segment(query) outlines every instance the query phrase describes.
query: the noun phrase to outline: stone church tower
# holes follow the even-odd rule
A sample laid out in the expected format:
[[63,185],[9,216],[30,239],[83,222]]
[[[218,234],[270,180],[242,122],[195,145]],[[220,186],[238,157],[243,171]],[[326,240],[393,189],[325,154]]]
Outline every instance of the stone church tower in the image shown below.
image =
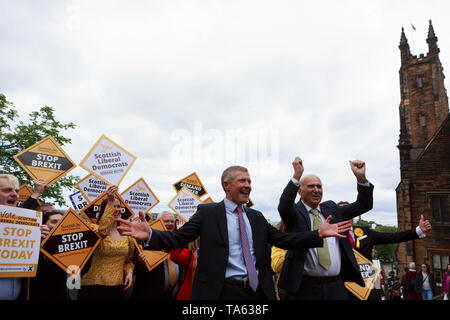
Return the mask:
[[438,39],[430,19],[427,39],[428,51],[427,55],[422,54],[418,57],[411,54],[409,45],[403,27],[399,47],[401,55],[401,66],[399,72],[401,100],[399,108],[400,122],[400,133],[398,147],[400,154],[400,164],[401,180],[396,189],[397,203],[398,227],[399,231],[413,229],[418,225],[421,214],[432,223],[433,231],[424,239],[399,244],[397,257],[399,262],[398,269],[402,275],[404,267],[412,261],[419,265],[425,262],[429,264],[435,274],[439,276],[449,263],[450,247],[450,127],[448,97],[444,84],[445,77],[439,56]]

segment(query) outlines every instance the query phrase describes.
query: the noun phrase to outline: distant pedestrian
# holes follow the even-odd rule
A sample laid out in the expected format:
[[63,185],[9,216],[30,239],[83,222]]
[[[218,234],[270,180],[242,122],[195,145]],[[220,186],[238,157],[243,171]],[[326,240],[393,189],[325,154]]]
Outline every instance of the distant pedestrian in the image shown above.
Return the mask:
[[409,269],[406,274],[402,284],[404,287],[404,292],[406,293],[407,299],[408,300],[420,300],[420,296],[417,294],[416,285],[416,280],[417,274],[415,262],[411,262],[409,265]]
[[448,300],[449,298],[449,291],[450,273],[450,264],[447,264],[447,269],[444,273],[442,279],[442,286],[444,293],[444,300]]
[[421,265],[421,271],[418,272],[416,279],[416,290],[417,294],[421,295],[422,300],[432,300],[434,296],[436,287],[434,276],[430,271],[429,265],[425,263]]

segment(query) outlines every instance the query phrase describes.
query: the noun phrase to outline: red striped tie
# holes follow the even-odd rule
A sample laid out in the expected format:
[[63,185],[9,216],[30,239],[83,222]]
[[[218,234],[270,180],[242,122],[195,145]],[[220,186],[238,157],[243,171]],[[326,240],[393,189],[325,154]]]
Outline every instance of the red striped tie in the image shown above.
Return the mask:
[[348,235],[353,249],[355,249],[355,242],[353,237],[350,231],[348,231]]

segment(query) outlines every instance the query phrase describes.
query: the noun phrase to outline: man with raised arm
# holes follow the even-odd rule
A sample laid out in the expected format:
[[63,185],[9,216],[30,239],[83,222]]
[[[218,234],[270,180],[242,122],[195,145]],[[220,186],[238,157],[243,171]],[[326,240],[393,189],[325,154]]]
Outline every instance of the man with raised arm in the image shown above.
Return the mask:
[[[349,281],[364,286],[364,282],[362,278],[349,240],[341,238],[326,238],[322,248],[305,248],[287,251],[279,280],[278,287],[286,291],[285,299],[296,300],[344,300],[348,298],[344,282]],[[294,171],[293,177],[285,188],[280,198],[278,210],[288,232],[302,232],[313,231],[320,227],[327,217],[332,217],[331,222],[339,222],[351,219],[372,209],[373,203],[373,186],[366,178],[366,164],[361,160],[350,161],[350,167],[356,178],[358,195],[356,201],[344,207],[339,206],[333,201],[322,201],[322,183],[318,176],[312,175],[303,176],[304,168],[302,158],[296,157],[292,164]],[[296,195],[300,194],[300,200],[295,204]]]
[[155,250],[172,249],[182,247],[200,236],[200,250],[190,299],[217,300],[244,300],[275,299],[275,293],[270,264],[270,252],[268,244],[287,249],[298,249],[314,247],[322,247],[325,237],[338,237],[346,238],[341,233],[349,229],[349,222],[344,222],[333,224],[329,223],[331,217],[326,219],[318,230],[286,234],[279,231],[268,223],[261,212],[245,207],[251,191],[251,180],[247,169],[240,166],[233,166],[228,168],[223,172],[221,180],[222,186],[225,192],[225,199],[218,203],[202,204],[198,206],[197,211],[183,227],[173,232],[161,231],[150,229],[140,211],[138,221],[133,223],[122,219],[118,219],[122,225],[119,229],[125,235],[131,236],[139,240],[146,241],[146,249]]

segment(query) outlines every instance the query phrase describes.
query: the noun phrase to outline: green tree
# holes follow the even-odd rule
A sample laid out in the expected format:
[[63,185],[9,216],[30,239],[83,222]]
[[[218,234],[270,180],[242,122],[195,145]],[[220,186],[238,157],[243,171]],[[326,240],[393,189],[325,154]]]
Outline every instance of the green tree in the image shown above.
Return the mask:
[[[375,248],[377,252],[379,258],[383,261],[387,261],[396,260],[397,256],[397,250],[398,244],[396,243],[392,243],[394,244],[390,244],[376,245]],[[378,225],[375,229],[378,232],[394,233],[398,231],[397,227],[389,226]]]
[[[12,102],[7,101],[5,95],[0,94],[0,172],[13,174],[18,178],[21,184],[26,183],[32,186],[32,179],[20,166],[12,157],[50,134],[58,143],[61,146],[72,143],[70,139],[63,136],[60,132],[75,128],[75,124],[71,122],[63,124],[55,119],[54,110],[48,106],[41,107],[39,111],[30,112],[27,123],[20,120],[19,114]],[[40,198],[41,202],[54,202],[60,206],[65,204],[63,193],[64,189],[68,188],[72,191],[76,191],[75,184],[79,177],[70,175],[67,175],[62,178],[47,188]]]

